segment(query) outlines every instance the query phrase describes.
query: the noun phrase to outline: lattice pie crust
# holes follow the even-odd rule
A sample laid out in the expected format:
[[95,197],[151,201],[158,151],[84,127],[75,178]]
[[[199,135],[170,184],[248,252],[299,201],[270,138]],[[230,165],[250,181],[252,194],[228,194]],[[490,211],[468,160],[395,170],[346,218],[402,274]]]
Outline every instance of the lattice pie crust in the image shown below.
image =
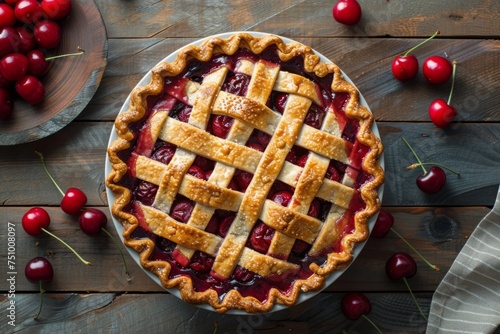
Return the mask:
[[[142,266],[156,274],[165,288],[178,288],[184,300],[193,304],[208,303],[221,314],[230,309],[240,309],[250,312],[267,312],[276,304],[294,305],[300,293],[322,288],[327,276],[351,262],[354,247],[369,236],[368,221],[378,210],[380,205],[377,190],[384,178],[378,159],[382,152],[381,142],[371,131],[373,120],[371,113],[360,104],[356,88],[343,79],[340,69],[334,63],[323,63],[310,47],[297,43],[286,44],[277,36],[256,37],[242,32],[227,39],[209,38],[198,46],[190,45],[180,50],[174,62],[162,62],[153,68],[150,83],[132,90],[129,109],[117,116],[115,123],[118,138],[108,148],[112,171],[107,178],[107,185],[116,197],[111,213],[124,225],[124,243],[139,253]],[[228,76],[236,73],[241,77],[249,76],[248,87],[238,95],[222,89]],[[273,233],[267,251],[253,246],[249,239],[257,225]],[[205,180],[189,172],[198,156],[213,163]],[[222,212],[234,220],[223,234],[209,228],[213,218]],[[168,164],[153,158],[159,141],[176,149]],[[210,129],[215,114],[233,122],[223,138]],[[275,192],[277,183],[294,193],[285,206],[269,197]],[[136,187],[141,182],[151,185],[155,192],[152,203],[142,203]],[[179,199],[192,205],[185,221],[180,221],[172,211]],[[243,190],[229,186],[241,171],[253,176]],[[278,92],[287,99],[282,114],[273,110],[269,101]],[[270,137],[262,151],[249,145],[256,131]],[[308,125],[306,119],[312,107],[321,110],[322,119],[318,126]],[[190,264],[194,256],[209,258],[209,267],[200,272]],[[327,176],[332,160],[342,167],[343,176],[337,180]],[[296,148],[308,152],[306,162],[291,161],[288,154]],[[189,108],[188,120],[172,116],[179,103]],[[342,135],[347,122],[354,124],[355,136],[351,141]],[[332,98],[342,94],[348,97],[341,110],[336,110]],[[200,63],[208,68],[201,77],[189,76],[196,68]],[[235,269],[248,273],[242,282],[236,283]],[[171,248],[158,251],[159,240],[167,241]],[[299,255],[293,255],[297,238],[303,247]],[[322,214],[312,214],[313,208],[321,208]],[[296,74],[282,68],[297,68]]]

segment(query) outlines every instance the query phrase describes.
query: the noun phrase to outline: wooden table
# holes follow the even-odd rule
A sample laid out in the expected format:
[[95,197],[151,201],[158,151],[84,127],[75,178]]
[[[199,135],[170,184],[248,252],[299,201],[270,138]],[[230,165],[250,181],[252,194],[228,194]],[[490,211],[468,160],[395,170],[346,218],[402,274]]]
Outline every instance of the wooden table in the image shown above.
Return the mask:
[[[386,333],[425,332],[426,324],[419,314],[403,282],[391,282],[384,273],[385,262],[393,252],[411,250],[392,232],[384,239],[370,239],[359,257],[339,280],[311,300],[284,311],[263,315],[222,315],[186,304],[158,286],[126,255],[133,280],[127,281],[118,250],[105,235],[89,238],[80,231],[77,221],[64,214],[58,206],[60,195],[45,174],[35,150],[43,152],[48,168],[62,187],[79,187],[89,195],[88,205],[103,209],[108,214],[104,182],[105,152],[113,121],[129,92],[145,73],[162,58],[187,43],[212,34],[243,30],[268,32],[292,38],[311,46],[339,65],[361,91],[375,115],[385,149],[386,180],[382,206],[394,215],[396,229],[441,270],[436,273],[417,257],[418,273],[409,282],[425,312],[429,310],[432,295],[476,225],[493,205],[500,180],[500,41],[500,2],[453,0],[426,2],[379,1],[359,0],[363,10],[363,20],[354,27],[341,26],[331,18],[332,1],[214,1],[136,1],[96,0],[107,30],[108,42],[107,66],[97,92],[77,119],[57,133],[35,142],[0,148],[0,234],[1,308],[0,333],[30,332],[211,333],[268,333],[337,333],[346,328],[352,333],[373,331],[367,321],[348,321],[340,311],[340,299],[346,291],[362,291],[371,299],[374,308],[369,316]],[[433,127],[426,110],[433,99],[448,96],[451,83],[435,86],[427,84],[421,73],[411,82],[402,83],[394,79],[390,70],[392,59],[437,31],[442,34],[414,52],[421,62],[430,55],[446,56],[459,62],[453,102],[458,110],[457,122],[445,130]],[[420,172],[404,170],[414,159],[401,137],[406,137],[423,160],[443,163],[460,171],[460,177],[449,173],[446,187],[436,195],[425,195],[416,188],[415,179]],[[61,244],[48,236],[30,237],[21,229],[21,217],[31,206],[44,206],[52,216],[50,230],[67,241],[94,265],[85,267]],[[54,281],[45,285],[44,308],[38,321],[33,320],[39,301],[38,286],[27,281],[23,273],[26,262],[36,256],[47,256],[55,267]],[[15,225],[16,260],[15,303],[15,327],[10,326],[5,315],[9,302],[7,251],[7,222]],[[117,237],[111,223],[108,229]]]

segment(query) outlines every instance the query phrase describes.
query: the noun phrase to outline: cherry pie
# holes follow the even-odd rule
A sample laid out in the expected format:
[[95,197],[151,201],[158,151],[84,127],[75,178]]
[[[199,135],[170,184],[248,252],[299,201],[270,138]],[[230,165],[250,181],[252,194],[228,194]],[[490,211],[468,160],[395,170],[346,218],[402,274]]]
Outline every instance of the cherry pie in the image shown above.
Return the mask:
[[322,288],[327,277],[334,271],[344,267],[351,261],[354,247],[369,236],[368,221],[381,207],[377,190],[385,177],[378,160],[382,152],[381,142],[372,132],[373,115],[360,104],[357,89],[343,78],[340,70],[335,64],[322,62],[310,47],[297,43],[285,43],[278,36],[237,33],[226,39],[217,37],[209,38],[199,45],[189,45],[179,51],[175,61],[161,63],[153,67],[149,84],[135,88],[131,93],[129,110],[119,114],[115,122],[117,138],[108,148],[111,170],[106,182],[116,198],[110,210],[124,226],[124,244],[138,252],[142,266],[157,275],[165,288],[178,288],[184,301],[196,304],[209,304],[221,314],[233,308],[252,312],[267,312],[276,304],[293,305],[301,293]]

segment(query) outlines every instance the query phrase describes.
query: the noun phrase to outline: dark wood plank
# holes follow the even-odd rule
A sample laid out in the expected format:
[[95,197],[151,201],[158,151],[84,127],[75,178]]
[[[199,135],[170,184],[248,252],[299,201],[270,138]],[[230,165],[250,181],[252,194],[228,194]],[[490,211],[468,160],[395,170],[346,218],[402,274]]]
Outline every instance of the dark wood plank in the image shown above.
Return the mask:
[[[402,3],[398,1],[379,1],[359,0],[363,10],[363,18],[355,27],[346,27],[333,20],[331,13],[333,2],[325,0],[312,2],[303,0],[283,1],[233,1],[229,4],[214,0],[201,2],[191,2],[187,6],[178,1],[144,2],[131,4],[98,0],[97,3],[108,28],[109,38],[134,37],[199,37],[231,31],[248,30],[261,31],[289,36],[313,36],[320,37],[343,36],[347,37],[358,36],[368,37],[375,36],[428,36],[439,29],[443,36],[498,36],[500,26],[498,3],[494,1],[460,1],[436,2],[431,4],[419,2]],[[301,24],[289,24],[294,21]]]
[[[498,177],[498,167],[500,156],[500,146],[492,144],[500,142],[500,124],[458,123],[443,131],[428,123],[391,123],[379,122],[378,124],[385,149],[386,180],[383,204],[387,206],[401,205],[406,206],[482,205],[487,206],[493,205],[500,181]],[[2,183],[0,190],[0,201],[6,205],[58,205],[62,197],[46,176],[38,157],[34,152],[39,151],[43,153],[49,169],[62,188],[78,187],[85,191],[89,198],[89,205],[105,205],[104,169],[106,149],[112,128],[111,122],[75,122],[54,135],[34,143],[18,145],[15,150],[9,147],[0,147],[0,179]],[[414,182],[420,170],[407,171],[405,168],[416,161],[402,140],[402,136],[406,137],[423,160],[430,162],[437,162],[456,168],[462,174],[458,176],[448,173],[447,186],[436,195],[425,195],[416,186]],[[483,192],[482,196],[474,196],[478,192]]]
[[[59,208],[46,207],[51,217],[51,224],[49,230],[67,242],[87,260],[92,262],[93,266],[85,266],[64,246],[60,242],[45,234],[35,237],[28,236],[22,229],[20,221],[27,207],[0,207],[0,216],[2,220],[0,227],[0,240],[6,240],[8,221],[16,225],[16,250],[17,290],[34,292],[38,290],[38,285],[29,283],[23,276],[24,265],[32,258],[38,256],[45,256],[51,261],[55,271],[54,280],[44,287],[49,292],[65,291],[84,292],[122,291],[133,292],[160,292],[165,291],[147,276],[127,253],[125,257],[132,280],[128,281],[119,251],[109,239],[103,234],[93,238],[86,235],[79,229],[77,219],[66,215]],[[409,281],[415,291],[433,291],[442,279],[471,232],[489,210],[481,207],[465,208],[422,208],[411,207],[407,208],[388,208],[395,216],[395,229],[416,247],[427,258],[442,269],[436,273],[414,254],[419,268],[418,274]],[[391,232],[385,239],[369,239],[360,255],[348,270],[327,291],[345,291],[354,290],[377,291],[406,291],[405,285],[401,282],[394,283],[387,278],[384,271],[385,261],[396,251],[412,252],[406,244]],[[7,249],[0,250],[0,271],[8,272],[6,259]],[[115,229],[110,222],[107,229],[118,239]],[[6,285],[6,281],[1,281],[0,286],[3,291]],[[104,212],[109,215],[107,208],[101,207]]]
[[[377,119],[381,121],[414,121],[429,122],[428,109],[430,102],[437,98],[448,98],[451,83],[440,85],[429,85],[420,73],[413,81],[401,83],[391,75],[391,62],[395,55],[403,53],[421,40],[382,38],[378,39],[314,38],[297,38],[298,41],[311,46],[341,67],[346,74],[352,79],[367,101]],[[457,77],[453,102],[459,112],[458,121],[466,122],[500,121],[500,95],[494,93],[497,88],[500,75],[499,57],[500,41],[492,40],[453,39],[451,40],[436,40],[421,47],[415,52],[421,63],[430,55],[442,55],[458,61]],[[155,64],[174,51],[195,39],[168,39],[110,40],[108,64],[101,84],[90,104],[79,118],[81,120],[114,120],[130,91]]]
[[[15,330],[21,332],[26,331],[49,332],[75,332],[92,328],[97,328],[104,332],[115,332],[192,333],[274,333],[278,334],[293,333],[340,333],[344,329],[350,332],[376,333],[368,322],[363,320],[351,321],[345,318],[340,311],[340,303],[343,293],[329,293],[321,294],[304,303],[286,310],[267,314],[243,315],[219,314],[187,304],[168,294],[115,294],[111,293],[93,294],[44,294],[44,307],[39,321],[32,320],[40,297],[36,294],[23,294],[16,294],[17,313]],[[426,324],[408,293],[368,293],[367,297],[372,301],[372,311],[368,317],[385,333],[421,333],[425,330]],[[416,294],[420,306],[427,314],[432,294]],[[0,330],[4,333],[14,332],[4,320],[0,325]],[[3,295],[0,299],[0,307],[6,308],[8,301]]]

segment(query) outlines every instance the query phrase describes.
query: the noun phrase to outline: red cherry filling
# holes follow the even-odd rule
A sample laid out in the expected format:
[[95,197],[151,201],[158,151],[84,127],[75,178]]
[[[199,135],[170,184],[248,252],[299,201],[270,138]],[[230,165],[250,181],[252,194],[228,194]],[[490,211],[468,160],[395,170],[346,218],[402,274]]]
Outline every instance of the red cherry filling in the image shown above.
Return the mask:
[[178,199],[173,204],[170,212],[170,216],[179,221],[182,222],[186,223],[191,215],[194,205],[192,201],[185,199]]
[[[307,278],[312,274],[308,266],[313,262],[321,265],[325,260],[324,253],[311,256],[307,253],[312,246],[301,240],[296,240],[291,253],[286,260],[300,266],[299,272],[289,276],[289,273],[271,278],[265,278],[237,265],[229,279],[212,276],[211,270],[214,260],[214,256],[197,251],[190,259],[183,255],[173,242],[153,234],[142,217],[139,202],[145,205],[152,205],[159,187],[146,181],[131,182],[127,180],[124,184],[132,188],[135,204],[126,207],[139,218],[139,226],[133,233],[134,239],[147,237],[155,242],[155,249],[150,259],[167,261],[171,266],[170,277],[191,276],[195,291],[216,290],[221,298],[231,289],[235,288],[244,296],[252,296],[262,301],[267,300],[270,288],[276,288],[285,293],[289,292],[296,278]],[[140,130],[147,131],[149,126],[146,122],[151,113],[161,110],[170,110],[169,116],[183,122],[188,122],[192,109],[183,93],[188,80],[201,83],[206,75],[225,64],[230,69],[221,90],[241,96],[246,94],[251,79],[248,75],[235,73],[239,59],[257,61],[256,56],[243,49],[232,56],[218,55],[206,63],[195,60],[191,61],[187,69],[177,77],[165,79],[165,89],[160,95],[148,97],[147,116],[143,122],[133,125],[134,133],[138,134]],[[364,156],[367,152],[356,148],[356,138],[359,128],[358,122],[350,119],[345,115],[344,109],[350,98],[348,93],[331,94],[330,87],[332,76],[318,78],[310,74],[306,74],[303,68],[303,60],[298,57],[285,63],[279,60],[275,54],[275,49],[271,48],[258,56],[263,59],[280,64],[283,70],[307,76],[317,81],[324,108],[313,104],[306,115],[305,124],[320,129],[327,112],[334,112],[336,116],[342,136],[348,143],[347,153],[350,159],[359,154]],[[332,160],[326,172],[327,178],[341,183],[346,174],[354,180],[355,187],[359,187],[371,177],[362,171],[358,162],[353,166]],[[276,231],[258,219],[249,236],[246,246],[258,252],[266,254]],[[204,231],[223,237],[226,236],[236,216],[235,212],[216,210]],[[364,208],[364,203],[356,193],[346,213],[337,223],[337,232],[342,236],[352,232],[354,228],[354,213]],[[168,165],[176,151],[176,146],[159,140],[156,144],[142,143],[136,144],[150,148],[150,158]],[[196,204],[179,194],[172,205],[169,215],[180,222],[187,223]],[[267,198],[287,207],[293,198],[294,188],[276,179],[270,190]],[[226,138],[234,122],[233,118],[221,115],[212,115],[208,121],[207,131],[221,138]],[[215,162],[202,156],[196,156],[187,173],[203,180],[209,179],[215,166]],[[241,192],[245,192],[253,178],[253,174],[242,170],[236,170],[227,188]],[[263,153],[271,140],[270,135],[255,129],[245,145]],[[315,197],[309,207],[307,215],[324,221],[330,209],[331,204]],[[304,168],[309,156],[308,150],[294,145],[285,158],[289,162]],[[267,102],[267,107],[280,114],[284,112],[289,94],[273,92]],[[342,251],[342,244],[338,241],[323,252]],[[135,159],[125,158],[129,161],[133,164]],[[140,154],[132,148],[130,152]],[[135,167],[129,166],[132,172]]]
[[274,230],[269,227],[259,220],[255,225],[255,226],[251,233],[250,238],[250,243],[253,249],[263,253],[266,253],[268,249],[272,239],[274,235]]

